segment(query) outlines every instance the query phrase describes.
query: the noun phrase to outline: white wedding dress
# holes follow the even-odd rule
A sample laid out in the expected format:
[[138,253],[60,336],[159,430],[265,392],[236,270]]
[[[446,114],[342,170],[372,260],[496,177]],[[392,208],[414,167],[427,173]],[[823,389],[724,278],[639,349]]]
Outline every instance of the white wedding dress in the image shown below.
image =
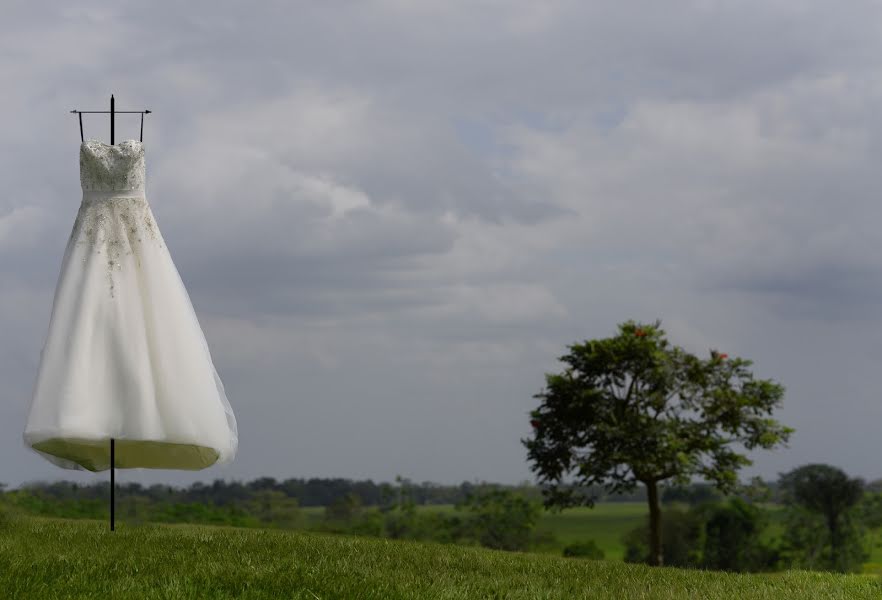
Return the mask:
[[110,468],[110,439],[115,439],[115,467],[127,468],[199,469],[234,458],[238,442],[236,422],[189,297],[158,228],[145,196],[144,148],[140,141],[125,141],[113,146],[89,139],[80,146],[80,168],[83,198],[64,256],[24,437],[25,443],[52,462],[65,468],[99,471]]

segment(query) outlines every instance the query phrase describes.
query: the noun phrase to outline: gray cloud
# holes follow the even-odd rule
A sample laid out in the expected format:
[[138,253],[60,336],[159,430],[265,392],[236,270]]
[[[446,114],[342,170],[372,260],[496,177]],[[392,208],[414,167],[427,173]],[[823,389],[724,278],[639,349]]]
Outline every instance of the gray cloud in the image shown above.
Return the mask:
[[[827,461],[875,478],[876,424],[882,413],[873,376],[882,354],[876,342],[882,297],[877,166],[881,157],[878,5],[863,1],[844,12],[838,4],[693,2],[620,4],[569,2],[385,2],[245,5],[232,2],[81,4],[44,11],[19,3],[5,8],[0,28],[0,107],[6,117],[0,165],[0,377],[0,481],[82,475],[60,472],[22,448],[20,437],[65,242],[78,204],[76,123],[69,109],[103,107],[113,91],[121,108],[151,107],[146,126],[148,198],[192,297],[241,425],[241,454],[232,467],[195,474],[126,472],[123,479],[182,481],[209,477],[316,476],[516,481],[530,476],[520,443],[535,393],[567,343],[612,333],[618,320],[662,318],[674,342],[700,353],[713,346],[754,359],[758,375],[777,378],[789,389],[781,419],[799,430],[789,450],[758,456],[754,472],[769,475],[807,461]],[[86,117],[86,136],[106,138],[106,120]],[[137,119],[119,117],[119,137],[136,137]]]

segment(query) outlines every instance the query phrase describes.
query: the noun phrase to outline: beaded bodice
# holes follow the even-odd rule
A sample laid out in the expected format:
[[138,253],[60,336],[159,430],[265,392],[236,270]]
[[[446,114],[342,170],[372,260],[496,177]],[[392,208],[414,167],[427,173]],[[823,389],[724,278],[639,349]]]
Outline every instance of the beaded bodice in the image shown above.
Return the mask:
[[145,175],[144,148],[141,142],[134,140],[127,140],[115,145],[110,145],[94,140],[87,140],[80,145],[80,176],[83,192],[107,192],[144,191]]
[[83,197],[71,235],[71,242],[78,251],[83,250],[81,257],[84,262],[98,258],[105,261],[109,294],[114,297],[117,275],[123,271],[134,272],[141,268],[142,255],[147,245],[164,251],[164,245],[145,195],[145,168],[143,143],[133,140],[123,141],[116,145],[110,145],[94,140],[82,142],[80,150],[80,174]]

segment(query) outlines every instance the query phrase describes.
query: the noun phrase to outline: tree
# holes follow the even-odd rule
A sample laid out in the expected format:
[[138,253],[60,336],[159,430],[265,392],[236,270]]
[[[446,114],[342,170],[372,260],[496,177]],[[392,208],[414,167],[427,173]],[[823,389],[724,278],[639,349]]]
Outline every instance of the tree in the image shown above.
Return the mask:
[[257,487],[247,505],[249,513],[255,516],[264,524],[287,528],[297,528],[303,524],[304,518],[297,499],[288,496],[282,492],[274,490],[267,486]]
[[[808,464],[793,470],[781,476],[779,482],[785,502],[788,506],[786,541],[795,562],[802,567],[828,569],[843,572],[856,570],[867,556],[863,548],[861,525],[857,509],[864,495],[864,482],[858,478],[853,479],[840,469],[826,464]],[[824,532],[818,536],[818,529]]]
[[363,508],[361,498],[353,492],[349,492],[337,499],[327,506],[324,512],[326,521],[333,521],[345,523],[349,523],[361,516]]
[[[672,478],[675,484],[684,485],[697,475],[727,494],[737,483],[737,470],[753,462],[732,447],[737,443],[748,451],[757,448],[771,449],[786,442],[793,430],[769,417],[782,400],[784,388],[770,380],[755,379],[748,368],[753,363],[712,350],[705,361],[668,342],[659,322],[649,325],[629,321],[618,326],[618,335],[569,346],[569,353],[559,359],[567,365],[563,372],[546,374],[546,388],[534,397],[542,401],[530,414],[534,437],[520,440],[528,449],[528,459],[543,488],[545,507],[558,509],[581,504],[592,506],[596,498],[583,492],[593,484],[603,485],[609,493],[633,490],[640,483],[646,487],[650,521],[649,532],[650,564],[663,565],[659,483]],[[563,479],[572,473],[576,480],[566,484]]]
[[867,493],[864,497],[859,506],[860,510],[860,517],[866,527],[873,529],[877,529],[882,527],[882,494],[878,493]]
[[765,545],[761,540],[761,534],[766,525],[766,521],[762,512],[758,507],[734,496],[727,503],[712,505],[706,509],[704,546],[702,563],[705,568],[716,570],[747,572],[771,570],[779,558],[775,549]]
[[467,525],[472,535],[483,546],[496,549],[511,550],[526,550],[531,541],[533,530],[541,514],[541,502],[532,501],[520,494],[504,489],[484,489],[472,494],[464,501],[455,507],[471,513]]

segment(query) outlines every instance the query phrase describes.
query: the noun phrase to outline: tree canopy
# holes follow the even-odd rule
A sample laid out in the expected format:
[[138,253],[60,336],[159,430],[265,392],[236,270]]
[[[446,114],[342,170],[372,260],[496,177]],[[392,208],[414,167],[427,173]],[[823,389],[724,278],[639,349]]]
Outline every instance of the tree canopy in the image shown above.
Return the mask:
[[[852,478],[839,468],[823,464],[807,464],[782,475],[779,481],[785,503],[791,508],[786,515],[787,524],[785,542],[796,566],[814,568],[819,567],[844,572],[859,570],[867,552],[863,548],[861,516],[856,510],[864,497],[864,482],[859,478]],[[822,522],[820,528],[827,535],[818,535],[818,524],[814,523],[813,516]]]
[[630,490],[641,483],[646,486],[650,512],[651,564],[662,563],[658,483],[669,479],[684,486],[695,476],[713,484],[723,492],[731,492],[738,483],[737,470],[752,463],[742,450],[770,449],[786,442],[793,430],[770,418],[781,403],[785,388],[772,380],[754,378],[750,368],[753,362],[711,349],[705,360],[669,343],[659,321],[649,324],[630,321],[620,324],[616,336],[573,344],[560,360],[566,365],[562,372],[546,374],[546,388],[534,396],[541,404],[530,413],[533,436],[523,440],[531,466],[543,487],[546,508],[593,504],[595,498],[585,491],[600,484],[611,493]]

